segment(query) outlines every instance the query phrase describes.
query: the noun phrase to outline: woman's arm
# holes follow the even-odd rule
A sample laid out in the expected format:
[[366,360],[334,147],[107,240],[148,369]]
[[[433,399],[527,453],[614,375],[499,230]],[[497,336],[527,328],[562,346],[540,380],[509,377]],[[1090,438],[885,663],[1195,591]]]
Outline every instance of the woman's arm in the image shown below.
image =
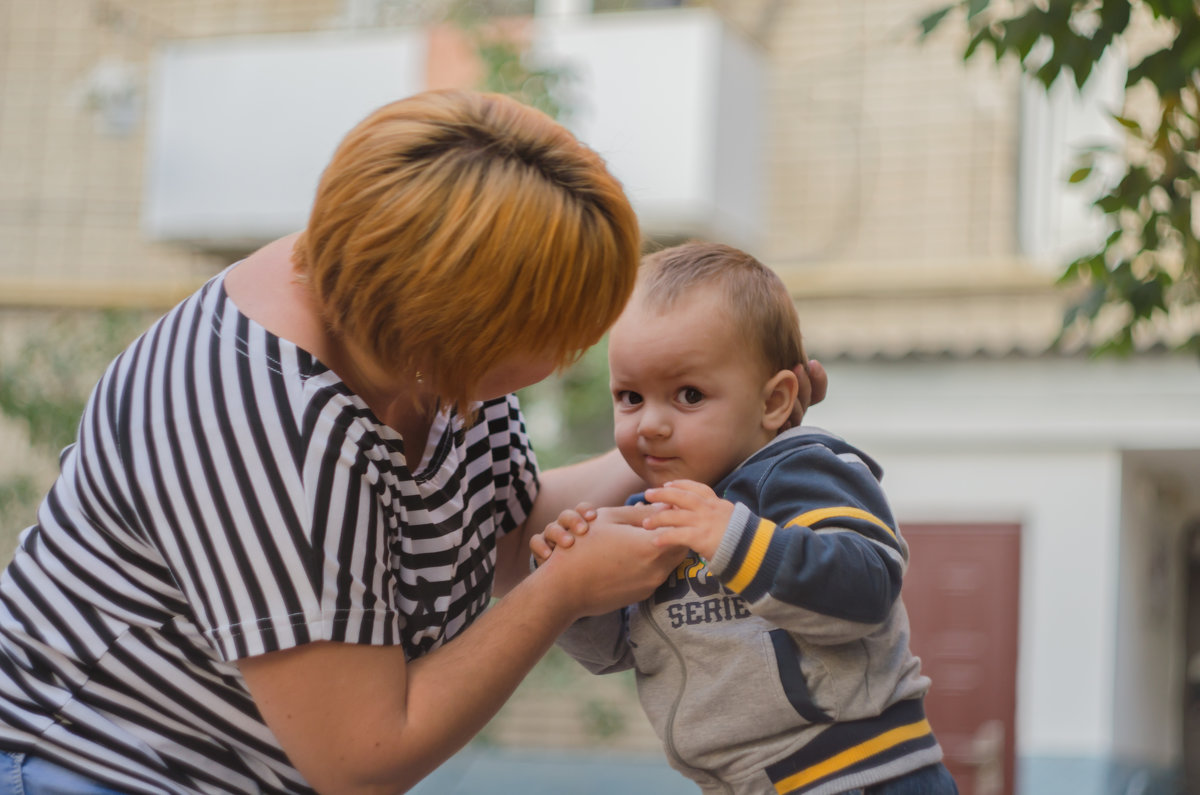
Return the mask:
[[406,662],[401,648],[321,642],[241,660],[238,664],[257,707],[293,763],[320,793],[403,793],[456,752],[484,726],[565,628],[578,618],[610,611],[646,597],[681,559],[686,550],[655,546],[653,533],[621,521],[637,520],[629,509],[603,513],[593,532],[557,553],[451,642],[417,660]]

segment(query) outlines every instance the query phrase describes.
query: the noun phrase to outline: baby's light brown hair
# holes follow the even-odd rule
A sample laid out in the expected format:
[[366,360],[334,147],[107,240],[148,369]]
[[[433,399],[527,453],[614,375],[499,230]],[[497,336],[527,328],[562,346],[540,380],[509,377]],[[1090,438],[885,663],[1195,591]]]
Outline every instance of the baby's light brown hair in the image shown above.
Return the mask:
[[760,352],[769,373],[792,369],[807,361],[800,330],[798,315],[789,292],[778,275],[749,254],[731,246],[700,241],[692,241],[644,256],[634,297],[648,307],[665,311],[690,290],[700,286],[715,286],[726,299],[726,306],[736,332],[747,344]]

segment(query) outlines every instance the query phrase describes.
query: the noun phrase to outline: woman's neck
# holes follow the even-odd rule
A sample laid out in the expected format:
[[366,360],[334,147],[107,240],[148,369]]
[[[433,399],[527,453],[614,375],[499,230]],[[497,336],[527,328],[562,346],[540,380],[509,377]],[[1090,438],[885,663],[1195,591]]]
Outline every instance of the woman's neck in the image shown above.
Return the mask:
[[225,276],[226,292],[242,312],[274,334],[293,343],[312,354],[339,377],[351,391],[360,397],[380,420],[401,433],[406,438],[406,448],[423,448],[428,429],[438,404],[437,397],[426,385],[411,377],[390,373],[359,347],[329,329],[324,321],[316,296],[297,275],[292,260],[292,250],[297,234],[273,242],[253,253]]

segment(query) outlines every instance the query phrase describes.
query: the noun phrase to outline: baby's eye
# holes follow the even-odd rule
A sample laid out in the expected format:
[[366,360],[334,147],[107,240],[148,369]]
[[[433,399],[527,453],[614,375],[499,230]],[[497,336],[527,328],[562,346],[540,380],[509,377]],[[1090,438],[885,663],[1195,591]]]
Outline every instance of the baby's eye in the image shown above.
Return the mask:
[[677,399],[682,403],[686,405],[694,405],[700,403],[704,397],[703,393],[697,388],[688,386],[681,389],[677,394]]
[[623,407],[630,407],[640,405],[643,401],[643,397],[638,393],[627,390],[623,390],[616,393],[616,402]]

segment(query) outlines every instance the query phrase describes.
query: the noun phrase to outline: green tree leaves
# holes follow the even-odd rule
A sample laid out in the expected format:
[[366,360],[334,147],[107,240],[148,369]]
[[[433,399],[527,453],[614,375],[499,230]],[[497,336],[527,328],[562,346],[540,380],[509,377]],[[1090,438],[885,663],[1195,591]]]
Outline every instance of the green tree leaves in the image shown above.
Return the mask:
[[[1009,59],[1047,88],[1066,75],[1081,89],[1108,48],[1121,41],[1127,53],[1136,53],[1127,70],[1125,86],[1152,98],[1135,112],[1128,108],[1112,116],[1126,134],[1119,151],[1082,150],[1067,182],[1090,186],[1097,192],[1093,205],[1103,213],[1112,231],[1102,247],[1066,265],[1060,283],[1080,288],[1081,299],[1064,316],[1064,333],[1090,326],[1095,333],[1099,316],[1118,317],[1117,325],[1101,330],[1093,349],[1098,352],[1132,353],[1138,334],[1173,312],[1182,312],[1200,302],[1200,242],[1197,238],[1194,199],[1200,187],[1198,168],[1200,97],[1200,13],[1192,0],[1027,0],[1003,4],[982,0],[959,0],[933,10],[918,22],[922,39],[955,17],[962,20],[971,35],[963,56],[966,61],[989,47],[997,62]],[[1117,179],[1105,181],[1094,161],[1102,153],[1123,164]],[[1176,346],[1200,354],[1200,332]]]

